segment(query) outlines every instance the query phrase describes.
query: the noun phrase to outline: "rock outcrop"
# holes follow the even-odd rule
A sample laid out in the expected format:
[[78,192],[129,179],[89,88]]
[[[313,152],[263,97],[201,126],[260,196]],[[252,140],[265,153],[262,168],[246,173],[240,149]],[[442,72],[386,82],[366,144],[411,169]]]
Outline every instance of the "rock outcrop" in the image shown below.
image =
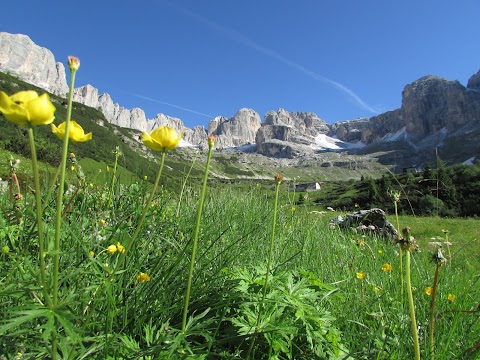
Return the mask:
[[402,94],[402,111],[407,133],[415,140],[419,140],[427,136],[445,129],[450,132],[457,130],[472,121],[480,122],[480,94],[476,92],[470,92],[462,85],[457,81],[451,81],[435,76],[426,76],[406,86]]
[[221,116],[215,118],[208,123],[208,132],[211,134],[216,136],[215,145],[220,148],[229,147],[234,147],[254,143],[255,141],[256,134],[261,125],[261,120],[259,114],[253,110],[245,108],[238,111],[233,117],[229,118]]
[[345,215],[345,219],[341,216],[337,216],[330,221],[331,224],[336,224],[342,229],[350,229],[354,231],[375,234],[375,235],[392,241],[398,237],[398,232],[394,226],[387,219],[385,212],[381,209],[377,208],[366,210],[362,210]]
[[147,119],[144,111],[140,108],[126,109],[122,107],[117,103],[114,103],[112,99],[108,93],[99,94],[98,90],[90,84],[74,89],[73,100],[83,104],[97,109],[103,113],[108,122],[123,127],[144,131],[148,129]]
[[23,80],[42,88],[50,92],[60,96],[65,96],[68,91],[68,87],[66,81],[65,67],[62,63],[56,62],[54,57],[51,51],[35,44],[28,36],[20,34],[12,34],[4,32],[0,32],[0,71],[10,73],[17,76]]
[[301,152],[306,151],[302,147],[308,146],[315,142],[315,136],[329,132],[329,125],[313,113],[295,112],[289,112],[281,108],[277,112],[271,111],[266,114],[262,125],[258,130],[255,139],[256,147],[256,151],[261,154],[266,156],[285,157],[292,157]]
[[391,140],[400,138],[392,136],[404,128],[403,139],[408,139],[409,143],[421,146],[423,142],[430,146],[432,142],[424,142],[426,138],[437,138],[440,142],[445,136],[438,135],[441,131],[447,136],[464,128],[469,131],[473,128],[480,127],[480,72],[471,77],[466,88],[457,81],[451,81],[432,75],[423,77],[410,84],[406,85],[402,93],[402,104],[401,108],[368,118],[332,123],[330,136],[335,136],[344,141],[361,141],[368,144],[382,141],[386,135]]

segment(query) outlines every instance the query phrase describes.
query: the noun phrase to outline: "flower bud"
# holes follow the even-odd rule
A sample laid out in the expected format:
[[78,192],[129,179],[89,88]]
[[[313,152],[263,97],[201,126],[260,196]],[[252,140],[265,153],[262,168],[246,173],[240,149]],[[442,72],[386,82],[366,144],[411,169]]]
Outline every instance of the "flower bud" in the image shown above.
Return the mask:
[[80,65],[80,61],[79,58],[72,56],[68,56],[68,65],[70,70],[72,71],[76,71],[78,70]]
[[274,178],[276,183],[279,184],[283,181],[283,175],[281,174],[276,174]]
[[210,147],[213,147],[214,143],[216,139],[217,138],[213,135],[209,135],[207,139],[208,143],[209,148]]

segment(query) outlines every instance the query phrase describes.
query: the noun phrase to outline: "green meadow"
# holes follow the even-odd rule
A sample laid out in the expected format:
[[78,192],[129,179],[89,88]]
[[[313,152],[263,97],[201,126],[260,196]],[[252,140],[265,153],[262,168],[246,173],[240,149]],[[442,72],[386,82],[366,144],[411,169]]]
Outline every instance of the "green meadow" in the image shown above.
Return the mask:
[[[57,336],[59,358],[154,359],[158,358],[199,359],[245,358],[253,341],[252,359],[281,359],[401,359],[414,358],[406,294],[401,292],[398,247],[367,233],[344,232],[330,226],[329,221],[336,213],[311,213],[313,206],[296,206],[286,184],[282,184],[275,231],[272,266],[264,305],[260,307],[272,227],[275,183],[272,176],[271,189],[256,185],[240,192],[234,184],[226,188],[207,188],[192,285],[187,328],[182,332],[181,322],[191,249],[200,189],[188,181],[180,200],[180,191],[160,190],[155,196],[135,247],[124,254],[107,252],[109,245],[125,244],[133,232],[151,187],[148,181],[137,180],[127,184],[115,183],[111,194],[109,184],[90,186],[88,177],[78,192],[68,191],[64,203],[70,205],[63,219],[60,260],[59,306],[53,319],[47,315],[38,281],[38,240],[35,235],[34,196],[25,190],[22,204],[11,203],[7,190],[2,193],[0,292],[2,318],[0,348],[4,358],[48,358],[52,332]],[[400,216],[400,226],[410,226],[420,248],[412,256],[412,284],[422,356],[430,356],[428,333],[431,296],[425,295],[425,289],[432,286],[435,269],[431,259],[434,248],[428,242],[450,240],[448,262],[440,268],[435,311],[435,358],[474,358],[480,327],[478,312],[479,286],[480,223],[475,219],[449,219]],[[46,236],[52,235],[53,210],[47,208],[44,215]],[[150,281],[136,282],[139,273],[148,274]],[[47,271],[51,271],[50,252],[46,249]],[[121,260],[126,262],[121,271],[114,271]],[[391,272],[381,271],[385,264],[391,264]],[[356,274],[361,272],[365,275],[360,281]]]

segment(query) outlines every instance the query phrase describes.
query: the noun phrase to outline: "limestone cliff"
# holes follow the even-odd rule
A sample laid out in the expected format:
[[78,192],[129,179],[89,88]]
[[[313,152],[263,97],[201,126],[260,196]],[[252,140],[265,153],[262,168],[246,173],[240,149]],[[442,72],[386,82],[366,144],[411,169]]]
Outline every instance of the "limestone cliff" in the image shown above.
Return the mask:
[[62,63],[57,63],[51,51],[35,44],[28,36],[20,34],[12,34],[4,32],[0,32],[0,71],[10,73],[19,77],[24,81],[31,83],[48,91],[60,96],[65,96],[68,91],[65,69]]

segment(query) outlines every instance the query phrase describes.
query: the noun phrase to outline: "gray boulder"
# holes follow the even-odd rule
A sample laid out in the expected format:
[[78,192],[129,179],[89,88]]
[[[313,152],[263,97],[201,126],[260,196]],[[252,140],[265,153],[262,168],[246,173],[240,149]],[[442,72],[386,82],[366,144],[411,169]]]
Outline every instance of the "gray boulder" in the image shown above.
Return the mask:
[[398,232],[394,226],[387,220],[385,212],[382,209],[376,208],[368,210],[362,210],[345,215],[345,218],[338,216],[332,219],[329,223],[338,225],[342,229],[353,229],[355,230],[374,234],[385,239],[392,240],[398,238]]

